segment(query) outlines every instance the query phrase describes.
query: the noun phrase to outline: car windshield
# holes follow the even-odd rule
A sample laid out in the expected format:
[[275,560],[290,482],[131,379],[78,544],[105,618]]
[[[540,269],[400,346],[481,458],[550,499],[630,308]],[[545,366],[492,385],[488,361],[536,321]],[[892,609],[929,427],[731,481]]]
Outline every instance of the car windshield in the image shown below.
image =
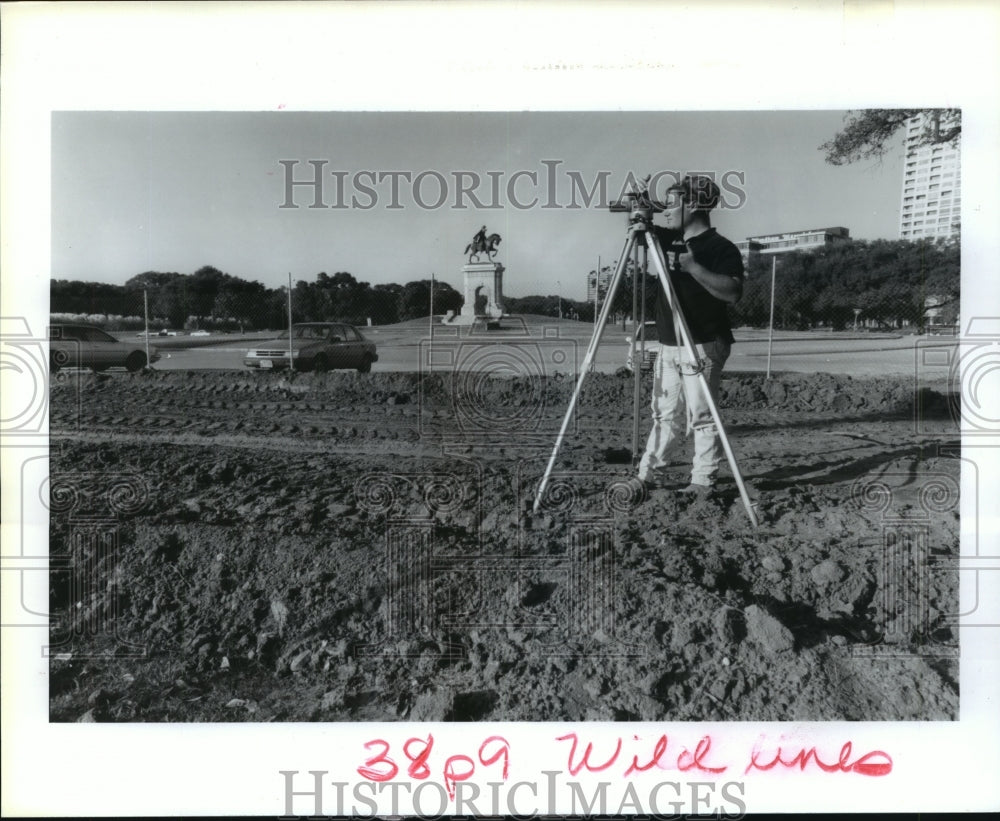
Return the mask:
[[330,330],[328,326],[304,325],[293,326],[292,333],[293,338],[298,339],[310,339],[321,340],[327,338]]
[[93,342],[118,342],[115,338],[100,330],[95,328],[84,329],[83,339]]

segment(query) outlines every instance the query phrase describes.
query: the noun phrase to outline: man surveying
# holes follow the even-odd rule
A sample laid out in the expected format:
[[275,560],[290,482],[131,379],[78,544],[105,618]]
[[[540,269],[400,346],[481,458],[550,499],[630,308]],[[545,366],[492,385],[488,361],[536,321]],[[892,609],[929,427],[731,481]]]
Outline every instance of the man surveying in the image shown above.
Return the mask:
[[[681,492],[694,498],[710,495],[722,456],[726,456],[752,527],[758,527],[758,519],[718,412],[718,396],[722,369],[734,340],[726,307],[741,297],[744,273],[742,258],[737,248],[711,228],[708,212],[719,203],[720,190],[708,176],[691,174],[667,191],[664,202],[654,202],[646,189],[630,192],[609,206],[611,211],[627,212],[628,229],[623,247],[549,460],[536,490],[533,511],[537,512],[545,499],[553,469],[602,336],[628,262],[642,244],[652,259],[660,287],[657,296],[657,321],[662,346],[655,363],[652,399],[653,426],[638,466],[638,479],[645,490],[659,486],[669,450],[691,430],[695,435],[695,454],[690,483]],[[653,211],[665,212],[667,225],[663,228],[652,225]],[[633,454],[637,449],[638,403],[635,407]],[[639,396],[638,370],[636,370],[635,397]],[[668,270],[667,253],[673,254],[673,263]],[[640,269],[636,255],[636,273]]]
[[[692,431],[694,435],[694,460],[689,484],[679,493],[696,499],[710,495],[724,452],[708,399],[697,378],[700,371],[704,376],[717,409],[722,371],[734,341],[726,306],[741,298],[745,269],[738,248],[710,225],[709,211],[718,205],[721,191],[711,178],[703,175],[689,175],[667,190],[665,202],[656,204],[665,216],[666,227],[649,226],[657,238],[667,246],[680,235],[687,251],[676,254],[669,275],[677,301],[687,323],[696,357],[694,362],[678,338],[672,310],[662,287],[657,288],[656,321],[662,347],[655,361],[651,404],[653,425],[638,467],[638,477],[648,489],[666,485],[663,475],[668,453]],[[644,226],[638,225],[632,231],[641,232]]]

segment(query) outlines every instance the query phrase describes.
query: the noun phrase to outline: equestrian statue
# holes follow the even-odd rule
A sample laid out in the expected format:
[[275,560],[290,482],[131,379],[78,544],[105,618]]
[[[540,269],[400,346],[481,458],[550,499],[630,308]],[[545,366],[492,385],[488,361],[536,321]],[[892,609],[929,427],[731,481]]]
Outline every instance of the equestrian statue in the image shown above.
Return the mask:
[[468,263],[478,262],[480,253],[485,253],[492,262],[493,257],[497,252],[501,237],[498,233],[494,233],[487,236],[485,224],[475,235],[473,239],[466,247],[464,253],[469,255]]

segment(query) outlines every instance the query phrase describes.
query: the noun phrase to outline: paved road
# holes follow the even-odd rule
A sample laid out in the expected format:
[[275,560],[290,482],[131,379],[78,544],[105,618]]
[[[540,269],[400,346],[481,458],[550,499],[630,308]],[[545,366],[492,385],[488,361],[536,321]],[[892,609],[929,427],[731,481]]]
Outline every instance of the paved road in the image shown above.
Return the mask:
[[[372,368],[376,371],[442,370],[455,368],[492,370],[501,373],[574,372],[583,360],[590,341],[590,326],[566,322],[549,329],[533,328],[531,337],[498,335],[459,338],[444,332],[435,335],[432,346],[425,331],[386,329],[364,329],[365,334],[378,344],[379,361]],[[958,343],[953,337],[936,337],[811,334],[783,334],[774,340],[770,367],[772,372],[826,372],[856,376],[891,375],[913,375],[924,381],[948,379]],[[242,357],[249,344],[235,341],[215,347],[161,350],[163,358],[154,366],[159,370],[210,369],[243,369]],[[766,333],[739,332],[726,371],[765,372],[768,366]],[[620,326],[608,329],[595,357],[595,371],[612,372],[623,365],[628,349]]]

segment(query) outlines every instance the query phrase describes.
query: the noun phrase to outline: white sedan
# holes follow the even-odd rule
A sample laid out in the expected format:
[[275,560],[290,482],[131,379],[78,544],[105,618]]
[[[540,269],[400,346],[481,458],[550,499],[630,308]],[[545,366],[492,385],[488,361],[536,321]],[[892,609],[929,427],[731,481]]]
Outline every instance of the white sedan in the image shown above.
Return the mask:
[[[639,329],[636,344],[636,353],[641,359],[641,371],[646,372],[651,370],[656,357],[662,346],[659,340],[657,327],[655,321],[648,321]],[[625,339],[627,347],[626,366],[629,370],[633,370],[632,351],[632,337],[627,335]]]

